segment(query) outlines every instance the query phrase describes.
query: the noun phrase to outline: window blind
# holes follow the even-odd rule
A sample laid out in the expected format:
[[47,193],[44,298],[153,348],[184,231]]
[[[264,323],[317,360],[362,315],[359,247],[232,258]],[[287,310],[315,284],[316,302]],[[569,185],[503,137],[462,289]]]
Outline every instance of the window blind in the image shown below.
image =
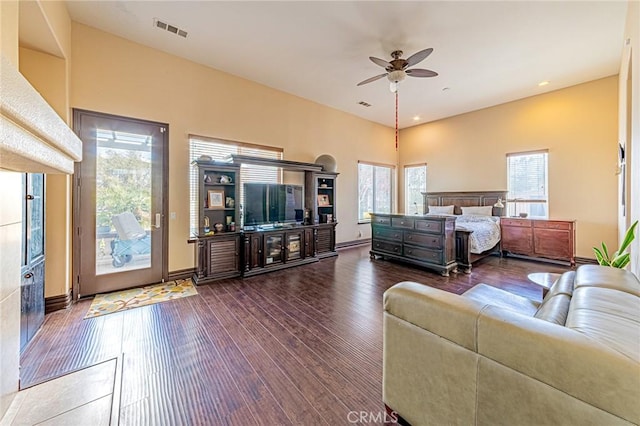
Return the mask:
[[[283,160],[283,150],[278,148],[204,137],[189,135],[189,163],[203,155],[208,155],[214,160],[222,161],[228,159],[230,155],[241,155],[279,160]],[[275,167],[243,164],[241,168],[240,179],[237,183],[240,199],[244,205],[244,195],[243,191],[244,183],[254,182],[269,183],[282,183],[282,169]],[[198,213],[198,171],[196,167],[190,167],[190,229],[197,229]]]
[[[530,203],[535,204],[546,204],[548,200],[548,151],[536,151],[531,152],[507,154],[508,190],[508,201],[513,203],[514,215],[518,213],[515,210],[516,203],[522,206],[526,206]],[[538,216],[547,216],[547,205],[536,208],[528,206],[529,213]]]

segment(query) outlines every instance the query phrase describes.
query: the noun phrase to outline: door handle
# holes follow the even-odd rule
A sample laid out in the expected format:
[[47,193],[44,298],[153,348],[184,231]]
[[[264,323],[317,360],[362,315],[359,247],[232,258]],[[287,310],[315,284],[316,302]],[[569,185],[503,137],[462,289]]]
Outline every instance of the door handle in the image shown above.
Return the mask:
[[25,279],[29,279],[33,277],[33,273],[29,272],[30,273],[26,273],[24,276]]
[[161,226],[161,215],[160,213],[156,213],[155,216],[155,223],[154,227],[156,228],[160,228]]

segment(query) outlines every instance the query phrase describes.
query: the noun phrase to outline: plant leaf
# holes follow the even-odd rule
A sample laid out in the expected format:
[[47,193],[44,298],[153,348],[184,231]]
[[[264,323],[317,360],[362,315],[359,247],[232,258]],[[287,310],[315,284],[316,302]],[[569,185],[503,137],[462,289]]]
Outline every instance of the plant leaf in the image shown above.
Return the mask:
[[625,235],[625,237],[620,247],[619,251],[622,252],[629,246],[634,239],[635,237],[635,229],[638,224],[638,221],[635,221],[627,231]]
[[597,260],[599,264],[604,266],[608,266],[608,264],[604,259],[602,252],[597,248],[593,246],[593,250]]
[[628,253],[624,253],[613,260],[611,266],[618,268],[623,268],[629,263],[630,259],[630,254]]
[[608,265],[610,262],[610,258],[606,244],[603,241],[602,243],[602,251],[603,257],[607,262]]

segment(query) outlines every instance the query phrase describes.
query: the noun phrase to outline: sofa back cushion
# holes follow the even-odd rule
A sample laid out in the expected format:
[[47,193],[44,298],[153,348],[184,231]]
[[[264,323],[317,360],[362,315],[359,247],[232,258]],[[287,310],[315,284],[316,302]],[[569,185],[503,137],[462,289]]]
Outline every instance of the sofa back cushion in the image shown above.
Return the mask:
[[544,301],[540,306],[534,315],[534,317],[540,319],[563,326],[565,325],[571,301],[571,297],[565,294],[558,294],[551,297],[545,297]]
[[584,265],[577,268],[575,279],[575,288],[586,287],[596,287],[607,288],[625,292],[640,297],[640,282],[634,274],[626,270],[598,265]]
[[552,286],[545,297],[542,303],[534,315],[534,317],[540,319],[556,324],[564,326],[568,313],[574,288],[575,271],[569,271],[562,274],[561,276]]

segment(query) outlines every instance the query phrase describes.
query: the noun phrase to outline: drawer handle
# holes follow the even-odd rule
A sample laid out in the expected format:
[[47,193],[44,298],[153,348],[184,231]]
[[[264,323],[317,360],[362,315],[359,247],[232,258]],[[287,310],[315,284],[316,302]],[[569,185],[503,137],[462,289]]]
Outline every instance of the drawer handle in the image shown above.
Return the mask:
[[394,238],[398,238],[400,236],[397,234],[398,233],[394,234]]
[[397,252],[398,251],[398,247],[394,247],[394,251]]
[[410,235],[412,234],[408,235],[408,239],[411,240],[412,239],[412,235]]

